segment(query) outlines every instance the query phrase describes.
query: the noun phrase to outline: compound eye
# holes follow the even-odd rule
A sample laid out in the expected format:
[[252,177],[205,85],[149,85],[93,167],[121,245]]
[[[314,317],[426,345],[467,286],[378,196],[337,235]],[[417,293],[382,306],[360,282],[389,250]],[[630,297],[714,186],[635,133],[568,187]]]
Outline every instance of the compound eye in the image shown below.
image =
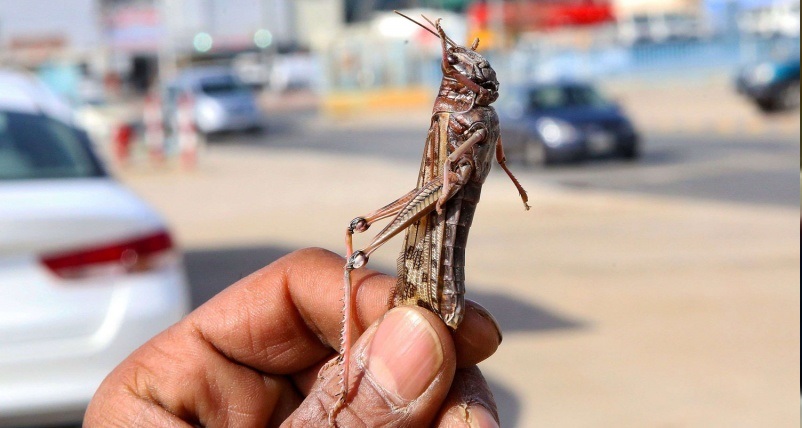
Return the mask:
[[449,64],[454,65],[458,63],[458,59],[455,55],[451,54],[450,53],[447,57],[447,60]]

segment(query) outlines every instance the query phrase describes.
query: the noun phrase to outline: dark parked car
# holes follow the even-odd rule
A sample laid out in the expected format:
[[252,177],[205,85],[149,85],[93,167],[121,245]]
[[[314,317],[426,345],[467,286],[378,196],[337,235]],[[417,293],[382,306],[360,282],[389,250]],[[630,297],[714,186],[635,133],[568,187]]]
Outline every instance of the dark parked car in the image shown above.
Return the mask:
[[639,157],[639,136],[632,123],[617,104],[605,98],[590,84],[575,82],[560,82],[533,85],[508,91],[509,96],[499,102],[503,142],[509,158],[521,157],[526,163],[544,165],[602,157],[618,157],[631,160]]
[[752,100],[762,111],[769,112],[794,109],[800,106],[800,57],[778,61],[763,61],[745,66],[739,71],[736,82],[738,91]]

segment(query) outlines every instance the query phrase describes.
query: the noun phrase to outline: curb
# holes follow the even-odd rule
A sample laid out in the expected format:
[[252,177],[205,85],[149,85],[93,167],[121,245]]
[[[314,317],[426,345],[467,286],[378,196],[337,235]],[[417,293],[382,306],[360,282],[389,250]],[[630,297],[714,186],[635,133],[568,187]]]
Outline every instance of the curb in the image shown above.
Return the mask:
[[323,112],[329,115],[346,115],[366,111],[373,112],[377,111],[423,107],[432,102],[432,92],[431,88],[420,86],[413,87],[394,88],[366,91],[337,91],[322,95],[321,104]]

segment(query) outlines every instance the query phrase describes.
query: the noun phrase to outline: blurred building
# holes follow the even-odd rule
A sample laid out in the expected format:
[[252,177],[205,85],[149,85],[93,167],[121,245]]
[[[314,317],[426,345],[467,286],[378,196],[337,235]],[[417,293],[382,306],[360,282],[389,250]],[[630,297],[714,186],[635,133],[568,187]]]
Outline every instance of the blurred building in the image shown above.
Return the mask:
[[26,0],[22,3],[18,0],[0,0],[0,59],[6,62],[12,62],[28,67],[37,66],[45,62],[57,59],[84,58],[92,54],[100,44],[102,37],[100,14],[97,0]]
[[699,0],[613,0],[614,7],[616,15],[620,19],[636,15],[664,13],[693,13],[701,10],[703,1]]
[[0,0],[0,61],[33,70],[58,63],[60,67],[73,69],[73,74],[88,74],[126,80],[136,89],[144,89],[154,81],[159,72],[170,74],[183,65],[199,60],[230,59],[241,52],[264,53],[264,57],[278,53],[303,50],[322,45],[343,27],[345,20],[345,0],[23,0]]
[[376,11],[384,11],[397,10],[411,8],[433,8],[442,9],[459,12],[464,11],[470,4],[474,2],[473,0],[346,0],[344,4],[345,8],[344,12],[346,21],[349,23],[364,21],[371,19]]
[[[343,0],[112,0],[106,10],[110,46],[119,68],[127,63],[134,74],[154,75],[157,67],[166,75],[191,62],[217,60],[229,61],[239,54],[264,52],[269,55],[306,49],[318,45],[338,31],[343,24]],[[137,80],[149,80],[145,77]]]
[[83,98],[82,94],[97,93],[94,87],[87,84],[87,77],[96,70],[103,68],[104,58],[103,52],[98,47],[102,45],[103,33],[99,3],[95,0],[26,0],[22,2],[15,0],[0,0],[0,67],[20,68],[35,71],[53,89],[67,99],[76,100]]

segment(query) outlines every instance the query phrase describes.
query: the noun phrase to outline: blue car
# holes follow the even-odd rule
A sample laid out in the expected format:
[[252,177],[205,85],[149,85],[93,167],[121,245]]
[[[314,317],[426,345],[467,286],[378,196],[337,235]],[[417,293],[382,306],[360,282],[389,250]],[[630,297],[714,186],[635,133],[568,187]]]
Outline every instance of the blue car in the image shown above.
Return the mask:
[[640,152],[640,138],[632,122],[617,104],[605,98],[591,84],[576,82],[559,82],[546,84],[537,84],[509,91],[510,95],[499,103],[503,144],[510,159],[521,158],[526,163],[534,165],[545,165],[589,159],[617,157],[629,160],[638,159]]
[[796,57],[779,61],[771,60],[754,63],[743,67],[739,72],[736,81],[737,91],[749,98],[764,112],[773,112],[793,109],[800,106],[800,58]]

